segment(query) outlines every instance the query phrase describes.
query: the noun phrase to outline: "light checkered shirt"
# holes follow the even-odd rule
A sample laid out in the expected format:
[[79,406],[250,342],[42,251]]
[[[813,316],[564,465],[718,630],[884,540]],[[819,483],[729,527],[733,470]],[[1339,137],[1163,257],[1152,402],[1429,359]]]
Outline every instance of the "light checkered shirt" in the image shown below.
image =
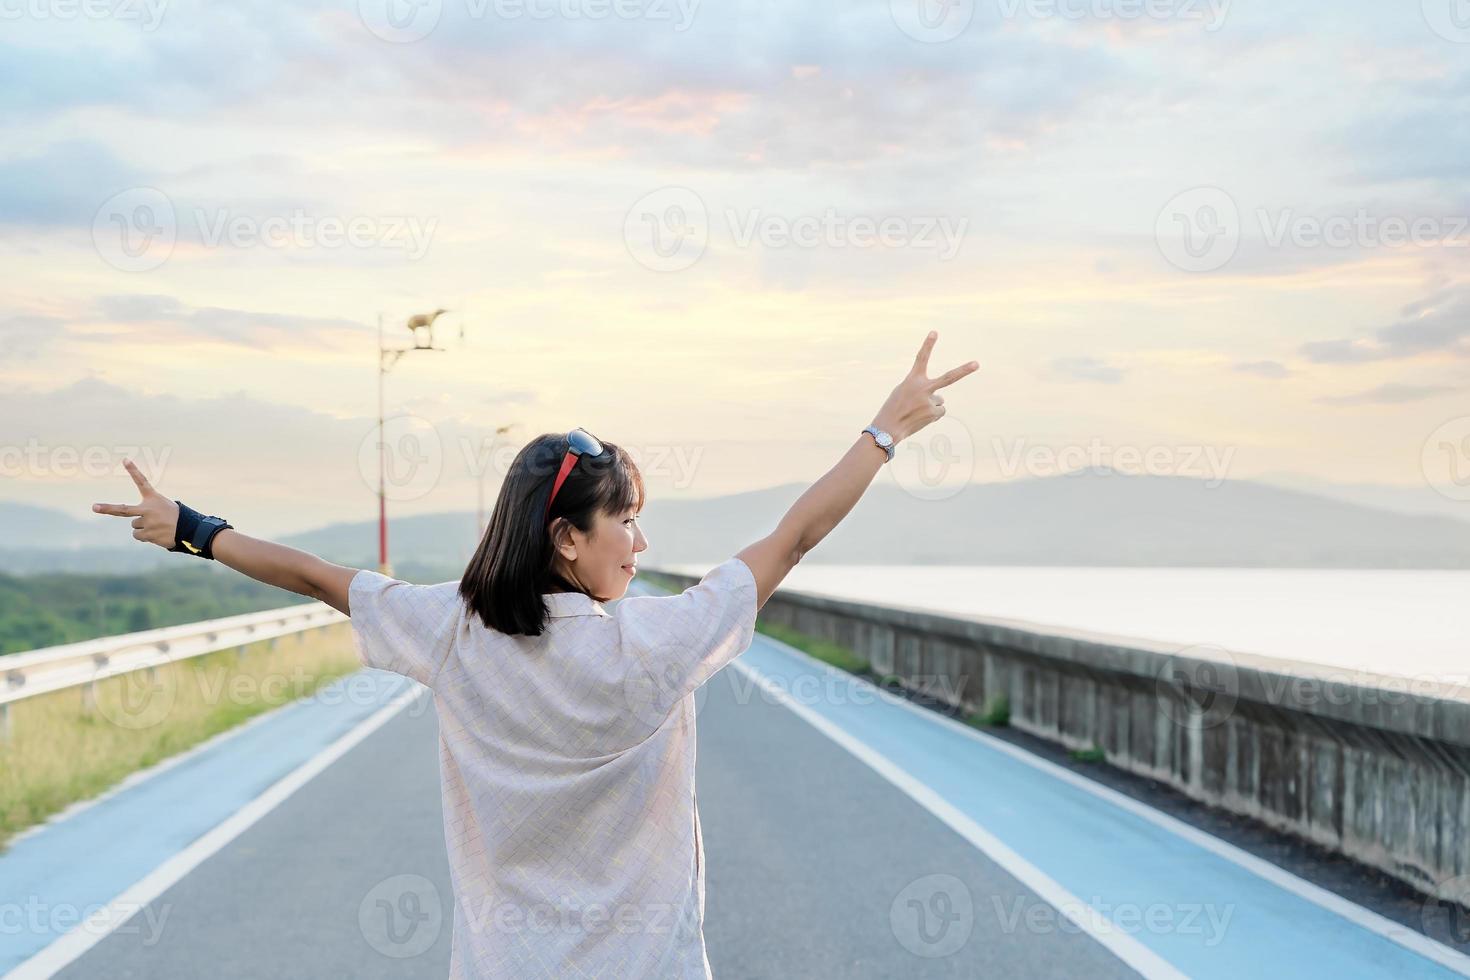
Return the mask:
[[489,629],[462,604],[455,582],[417,586],[362,569],[350,581],[349,600],[353,639],[363,664],[410,676],[432,690],[440,724],[440,761],[445,831],[454,892],[451,978],[586,978],[679,980],[710,977],[703,936],[704,865],[695,794],[695,689],[750,646],[757,617],[756,582],[745,562],[731,557],[679,596],[626,596],[607,607],[580,593],[545,594],[551,619],[540,637],[510,636]]

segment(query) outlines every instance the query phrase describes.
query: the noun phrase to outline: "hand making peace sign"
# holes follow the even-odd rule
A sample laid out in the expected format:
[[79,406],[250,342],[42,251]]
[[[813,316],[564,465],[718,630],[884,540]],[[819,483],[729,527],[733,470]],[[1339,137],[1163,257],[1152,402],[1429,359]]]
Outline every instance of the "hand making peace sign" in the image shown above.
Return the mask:
[[943,395],[937,394],[938,390],[956,382],[978,369],[978,362],[971,361],[932,379],[927,376],[929,358],[937,338],[937,332],[931,331],[921,346],[907,375],[893,390],[875,418],[875,423],[893,436],[896,442],[917,432],[945,414]]
[[94,503],[93,512],[123,517],[135,517],[132,523],[134,539],[155,544],[169,551],[175,546],[177,525],[180,509],[178,504],[157,491],[131,460],[124,460],[124,465],[133,479],[141,496],[140,502],[134,505]]

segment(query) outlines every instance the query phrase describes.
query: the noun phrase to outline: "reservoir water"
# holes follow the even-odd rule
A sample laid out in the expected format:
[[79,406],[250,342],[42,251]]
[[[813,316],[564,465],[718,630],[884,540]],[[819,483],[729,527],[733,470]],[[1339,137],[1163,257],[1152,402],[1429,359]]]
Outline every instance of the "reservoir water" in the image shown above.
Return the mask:
[[[781,588],[880,604],[908,606],[961,615],[1081,629],[1184,646],[1207,644],[1228,650],[1310,662],[1341,668],[1412,677],[1470,687],[1470,571],[1436,571],[1200,568],[1132,568],[821,565],[803,562],[787,577]],[[715,563],[670,566],[698,576]]]

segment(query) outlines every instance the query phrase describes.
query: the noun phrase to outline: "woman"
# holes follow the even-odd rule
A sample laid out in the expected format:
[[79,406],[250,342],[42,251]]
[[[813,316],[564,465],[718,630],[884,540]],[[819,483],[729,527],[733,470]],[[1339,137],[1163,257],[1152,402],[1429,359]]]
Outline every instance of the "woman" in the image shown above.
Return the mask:
[[450,976],[523,979],[532,977],[709,978],[703,938],[704,870],[694,787],[694,691],[751,643],[757,613],[790,570],[848,514],[899,442],[946,414],[939,390],[977,370],[973,361],[931,380],[927,365],[937,334],[929,333],[908,372],[839,462],[796,501],[771,534],[740,551],[678,596],[628,596],[610,612],[602,604],[622,598],[648,543],[636,521],[643,504],[642,479],[628,454],[581,431],[539,437],[521,450],[507,473],[488,529],[460,582],[416,586],[245,535],[158,493],[130,460],[125,463],[143,497],[138,505],[97,504],[97,512],[132,518],[135,539],[217,560],[261,581],[323,601],[350,616],[356,649],[363,663],[409,676],[432,689],[439,718],[443,812],[455,897]]

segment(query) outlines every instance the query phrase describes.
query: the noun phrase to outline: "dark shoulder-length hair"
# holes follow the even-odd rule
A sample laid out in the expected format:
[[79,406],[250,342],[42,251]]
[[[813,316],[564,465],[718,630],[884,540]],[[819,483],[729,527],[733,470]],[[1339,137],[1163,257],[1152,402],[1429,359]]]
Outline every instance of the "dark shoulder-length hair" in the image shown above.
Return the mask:
[[589,534],[599,513],[612,515],[643,509],[644,487],[640,471],[626,450],[604,441],[602,455],[579,457],[559,490],[549,515],[542,515],[569,444],[565,434],[547,434],[536,437],[515,456],[501,488],[488,526],[459,583],[459,594],[469,610],[490,628],[506,634],[537,636],[543,632],[548,616],[542,593],[557,591],[587,592],[556,573],[554,540],[564,540],[571,526]]

